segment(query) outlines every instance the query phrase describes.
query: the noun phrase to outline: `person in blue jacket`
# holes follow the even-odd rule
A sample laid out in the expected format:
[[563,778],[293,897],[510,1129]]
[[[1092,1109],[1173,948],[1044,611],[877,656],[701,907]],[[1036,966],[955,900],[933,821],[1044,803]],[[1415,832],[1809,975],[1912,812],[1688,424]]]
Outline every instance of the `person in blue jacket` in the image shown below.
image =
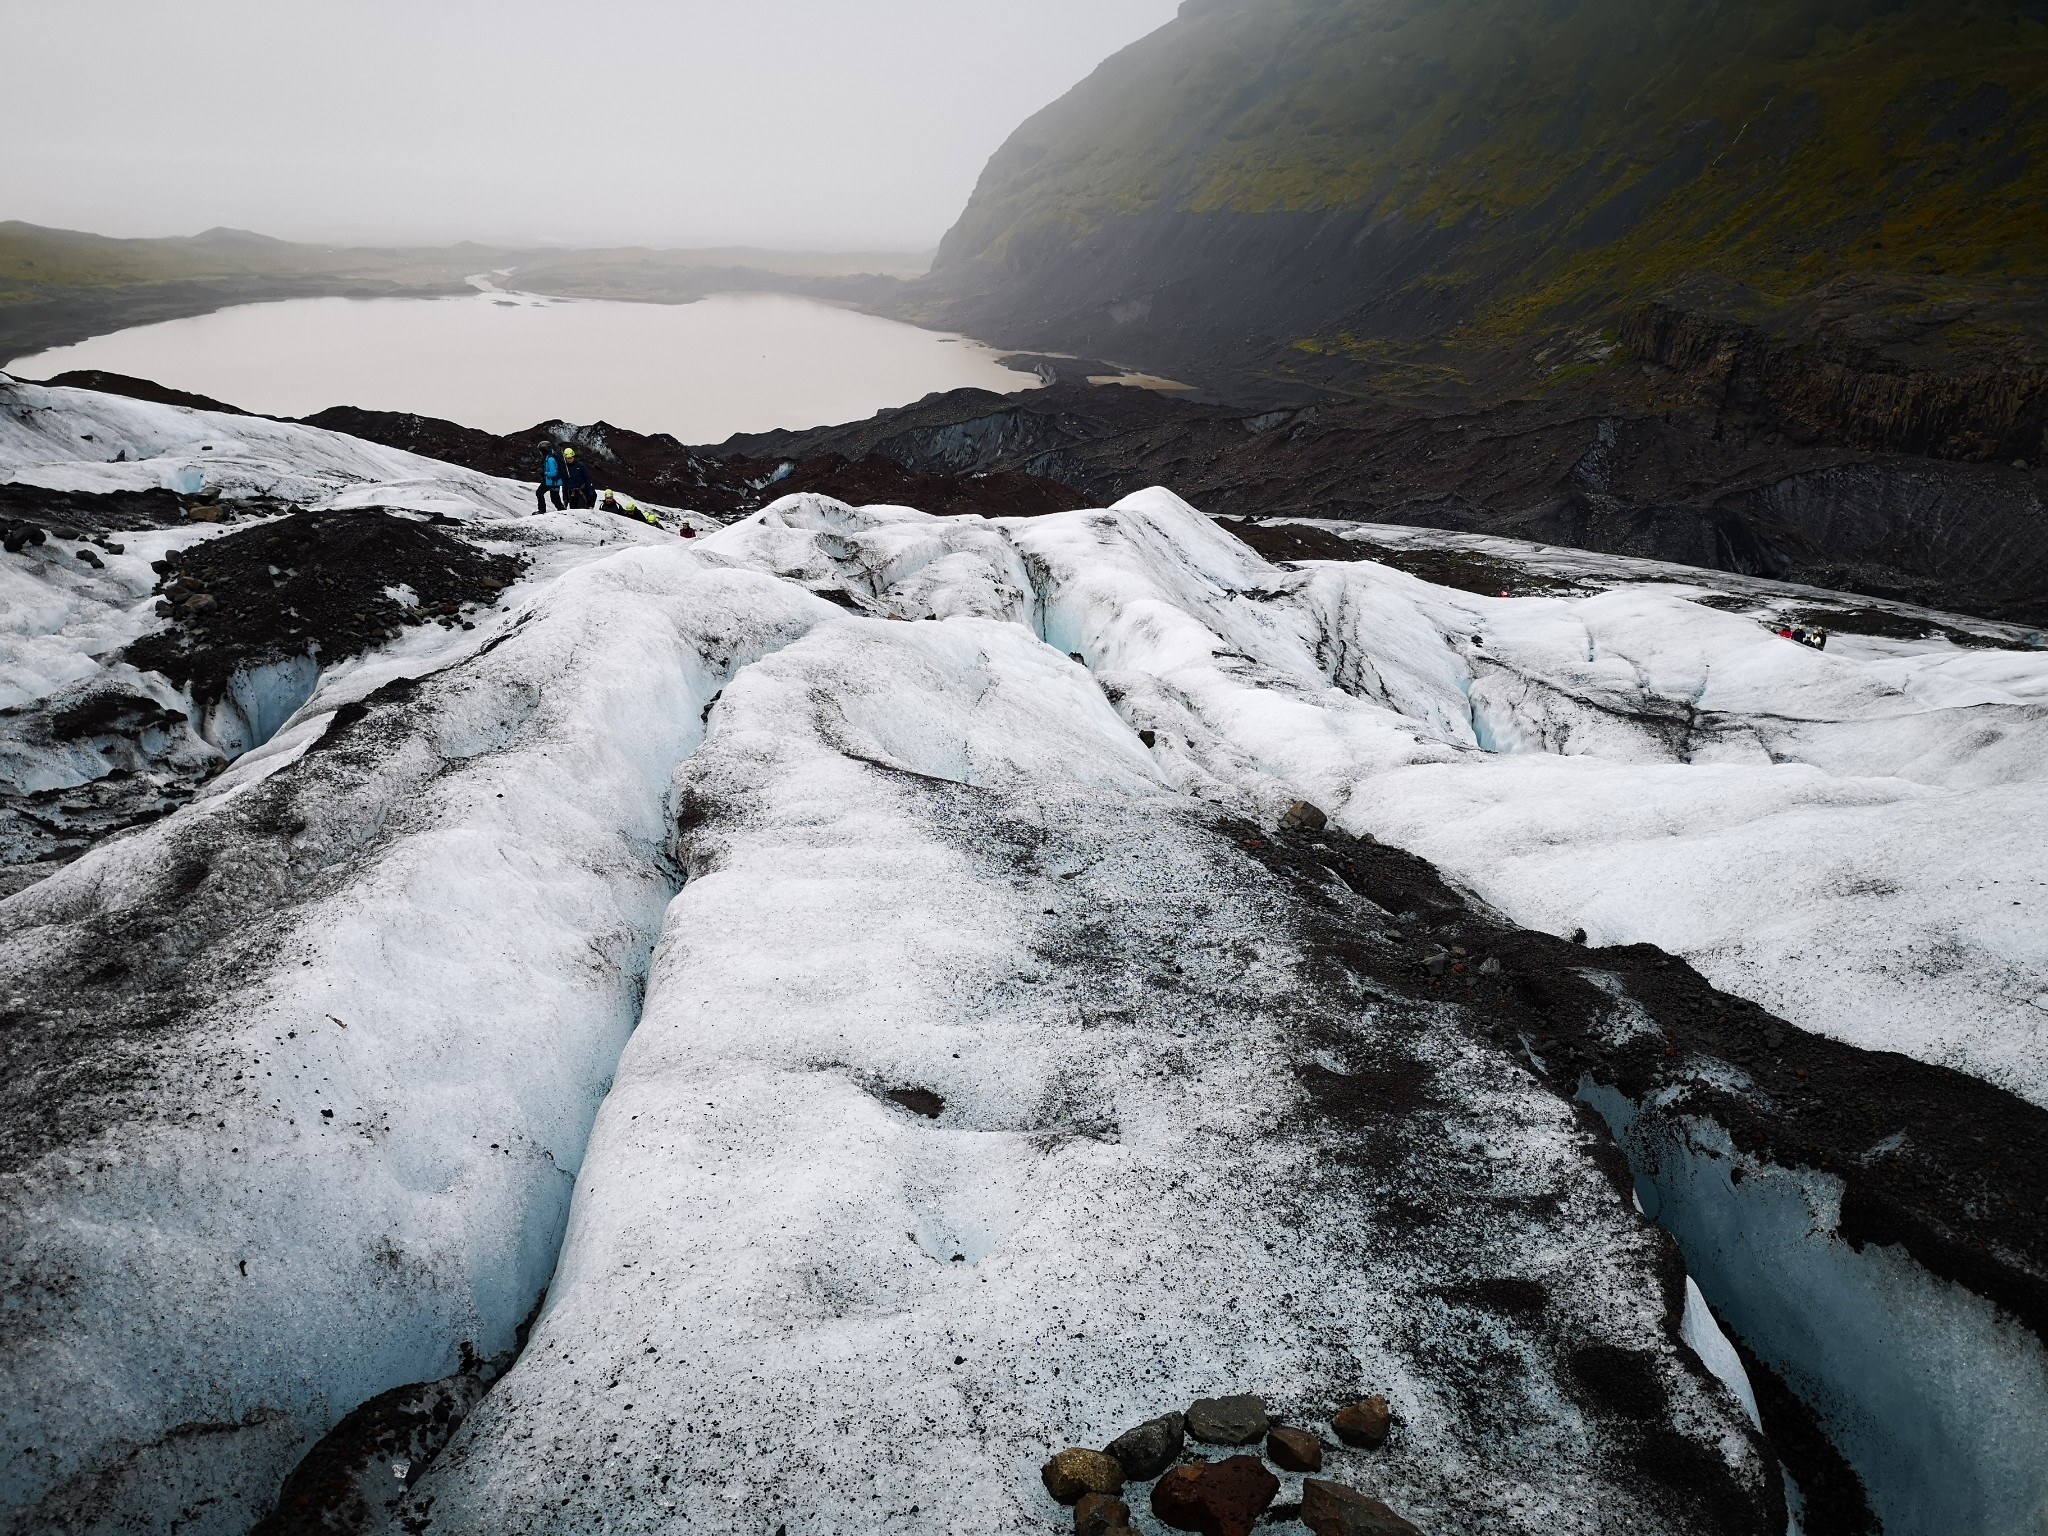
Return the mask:
[[562,485],[563,479],[562,461],[554,444],[550,443],[543,449],[543,461],[540,483],[536,486],[537,514],[546,512],[550,497],[556,510],[561,510],[564,506]]
[[595,508],[596,498],[594,482],[587,467],[578,461],[573,446],[563,449],[563,482],[569,507],[587,509]]

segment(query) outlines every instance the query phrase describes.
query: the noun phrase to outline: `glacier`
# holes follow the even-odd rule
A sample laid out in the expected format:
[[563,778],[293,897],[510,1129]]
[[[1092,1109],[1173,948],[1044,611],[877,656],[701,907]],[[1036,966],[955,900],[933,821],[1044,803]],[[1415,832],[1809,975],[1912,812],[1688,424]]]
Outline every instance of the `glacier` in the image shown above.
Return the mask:
[[[2024,645],[1837,634],[1824,653],[1789,644],[1711,585],[1584,556],[1570,593],[1484,598],[1365,561],[1271,562],[1165,490],[1090,511],[994,521],[791,496],[727,527],[664,508],[662,528],[593,513],[529,514],[531,489],[314,429],[0,380],[0,475],[54,491],[199,490],[226,502],[430,516],[527,567],[472,629],[416,629],[332,667],[286,656],[161,754],[206,761],[191,804],[113,835],[4,900],[0,1531],[247,1531],[330,1464],[353,1479],[343,1530],[1034,1530],[1057,1518],[1037,1463],[1205,1395],[1250,1390],[1305,1427],[1367,1390],[1393,1400],[1398,1430],[1382,1452],[1329,1448],[1333,1471],[1433,1531],[1784,1530],[1779,1469],[1721,1322],[1815,1405],[1894,1532],[1939,1529],[1940,1507],[1882,1475],[1908,1419],[1877,1428],[1816,1329],[1773,1325],[1799,1276],[1889,1265],[1883,1285],[1831,1281],[1846,1337],[1897,1337],[1902,1295],[2001,1372],[2003,1441],[1958,1403],[1941,1411],[1954,1462],[2005,1480],[1981,1529],[2035,1532],[2048,1500],[1999,1449],[2048,1419],[2035,1293],[2048,1247],[2024,1220],[1977,1229],[2039,1180],[2025,1156],[1949,1157],[1937,1122],[1967,1103],[2038,1144],[2048,1086],[2043,731],[2048,655]],[[1894,1167],[1801,1099],[1799,1084],[1879,1068],[1924,1093],[1925,1177],[1973,1192],[1957,1226],[1857,1247],[1817,1217],[1803,1244],[1728,1214],[1654,1226],[1679,1160],[1638,1124],[1739,1152],[1761,1188]],[[240,524],[141,533],[100,572],[6,557],[0,688],[23,720],[98,678],[191,706],[120,658],[155,618],[147,558]],[[401,1455],[364,1414],[412,1388],[460,1408]],[[111,760],[21,737],[7,773],[89,779]],[[1328,812],[1327,831],[1281,823],[1300,800]],[[1983,1239],[1989,1276],[1941,1257]]]

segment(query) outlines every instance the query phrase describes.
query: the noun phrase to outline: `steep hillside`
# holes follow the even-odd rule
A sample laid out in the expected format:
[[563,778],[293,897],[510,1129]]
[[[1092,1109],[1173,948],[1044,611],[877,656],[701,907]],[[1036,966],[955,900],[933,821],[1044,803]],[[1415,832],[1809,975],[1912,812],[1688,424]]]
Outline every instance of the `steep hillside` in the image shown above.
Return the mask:
[[1118,55],[1021,127],[995,156],[937,259],[931,312],[1008,345],[1084,350],[1169,371],[1235,394],[1310,386],[1468,397],[1592,379],[1651,390],[1638,364],[1832,437],[1949,456],[2040,457],[2048,363],[2048,5],[2039,0],[1793,0],[1644,5],[1627,0],[1188,0],[1176,21]]

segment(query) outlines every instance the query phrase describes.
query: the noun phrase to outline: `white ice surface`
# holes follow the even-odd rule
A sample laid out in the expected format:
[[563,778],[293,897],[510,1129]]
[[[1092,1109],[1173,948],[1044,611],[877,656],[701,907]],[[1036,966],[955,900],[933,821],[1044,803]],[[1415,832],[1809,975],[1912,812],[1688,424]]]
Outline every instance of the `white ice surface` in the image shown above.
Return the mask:
[[1752,1385],[1738,1353],[1718,1324],[1696,1281],[1690,1275],[1685,1280],[1686,1298],[1680,1325],[1680,1336],[1712,1374],[1722,1381],[1737,1398],[1751,1422],[1761,1428],[1761,1417]]
[[[1034,937],[1085,923],[1063,892],[1154,901],[1121,917],[1168,950],[1215,933],[1215,963],[1253,987],[1297,973],[1182,825],[1197,800],[1268,818],[1305,796],[1349,828],[1413,849],[1520,921],[1606,943],[1651,939],[1805,1027],[1955,1065],[2048,1101],[2043,725],[2048,655],[1843,637],[1816,654],[1663,586],[1622,580],[1582,598],[1481,599],[1367,563],[1276,568],[1164,491],[1098,511],[992,522],[794,497],[693,546],[619,519],[527,512],[527,489],[325,432],[88,394],[0,385],[0,474],[58,488],[189,484],[323,505],[439,510],[529,549],[536,570],[484,630],[418,632],[322,677],[311,700],[199,803],[4,902],[10,975],[92,945],[113,914],[154,912],[195,849],[258,847],[271,804],[308,818],[307,859],[247,894],[245,930],[191,937],[212,1001],[146,1050],[147,1082],[117,1119],[0,1176],[14,1294],[0,1431],[5,1503],[71,1511],[121,1463],[131,1506],[161,1513],[208,1486],[233,1489],[202,1529],[233,1529],[311,1436],[374,1391],[448,1371],[459,1342],[499,1348],[550,1273],[573,1170],[584,1168],[570,1236],[535,1343],[434,1476],[451,1529],[507,1530],[556,1499],[620,1530],[657,1526],[671,1501],[738,1529],[770,1484],[736,1468],[736,1454],[776,1445],[816,1479],[815,1512],[867,1510],[874,1462],[930,1456],[928,1523],[1050,1518],[1016,1461],[1238,1383],[1326,1404],[1338,1369],[1391,1388],[1432,1456],[1377,1462],[1417,1510],[1450,1509],[1455,1414],[1377,1300],[1417,1280],[1315,1248],[1333,1213],[1279,1218],[1250,1198],[1246,1131],[1288,1104],[1284,1030],[1188,1034],[1157,1014],[1111,1039]],[[1490,1179],[1554,1177],[1583,1206],[1575,1239],[1526,1257],[1619,1338],[1653,1337],[1648,1295],[1615,1281],[1648,1252],[1583,1189],[1573,1128],[1533,1089],[1438,1045],[1484,1129],[1455,1132]],[[36,576],[0,685],[39,698],[131,634],[133,581],[112,563],[105,577]],[[1487,1529],[1574,1529],[1574,1472],[1540,1458],[1476,1485]],[[424,690],[362,746],[304,759],[341,704],[414,674]],[[664,919],[675,770],[704,861]],[[620,1434],[619,1481],[556,1486],[605,1434]],[[909,1079],[946,1094],[947,1115],[923,1123],[876,1095]],[[986,826],[932,824],[931,783],[980,797]],[[1584,1445],[1568,1402],[1541,1400],[1527,1420],[1556,1445]],[[175,1426],[241,1424],[195,1460]],[[1036,863],[1031,827],[1076,856],[1071,870]],[[643,1014],[639,966],[658,924],[664,933]],[[630,1414],[720,1425],[716,1444]],[[1703,1392],[1685,1411],[1713,1427],[1724,1404]]]
[[188,495],[266,496],[311,507],[382,506],[464,518],[505,519],[532,512],[532,489],[445,463],[328,431],[256,417],[187,409],[89,391],[28,384],[0,375],[0,475],[19,483],[75,492],[171,488]]
[[1009,522],[1013,541],[1041,564],[1044,625],[1053,645],[1085,654],[1133,723],[1158,730],[1162,758],[1184,789],[1270,815],[1295,795],[1324,806],[1346,827],[1420,853],[1522,924],[1606,944],[1648,941],[1685,956],[1715,983],[1820,1033],[1953,1066],[2048,1104],[2048,1014],[2030,1003],[2048,977],[2048,652],[1837,637],[1823,653],[1776,638],[1753,620],[1699,605],[1668,583],[1625,584],[1585,597],[1488,598],[1434,586],[1377,564],[1306,562],[1293,574],[1272,567],[1165,491],[1153,490],[1106,511]]
[[[159,906],[166,868],[217,848],[244,914],[209,947],[200,905],[183,912],[209,1004],[152,1050],[147,1077],[124,1092],[118,1117],[89,1140],[58,1145],[0,1178],[14,1294],[0,1403],[0,1505],[51,1526],[106,1496],[108,1456],[153,1528],[208,1494],[206,1529],[246,1528],[310,1437],[379,1390],[449,1373],[462,1343],[499,1351],[547,1281],[584,1136],[637,1012],[640,966],[672,887],[665,860],[669,775],[698,738],[703,707],[731,671],[836,609],[753,573],[709,570],[673,539],[658,548],[630,548],[560,576],[495,650],[437,673],[366,779],[332,766],[228,787],[171,820],[105,846],[6,902],[9,974],[18,977]],[[235,867],[250,796],[274,792],[304,820],[305,868]],[[193,1426],[233,1426],[184,1471]],[[62,1275],[90,1277],[89,1305],[67,1302]]]
[[[1314,1059],[1342,1077],[1412,1033],[1354,1003],[1317,1040],[1292,1004],[1317,974],[1230,845],[1188,814],[1086,672],[1011,623],[958,617],[905,624],[851,618],[825,625],[736,678],[683,777],[691,879],[667,915],[643,1014],[596,1127],[549,1303],[526,1351],[421,1485],[417,1510],[442,1531],[1014,1532],[1062,1519],[1033,1475],[1039,1459],[1204,1395],[1245,1388],[1312,1426],[1370,1380],[1398,1403],[1404,1438],[1372,1458],[1335,1450],[1332,1473],[1368,1482],[1431,1530],[1677,1530],[1595,1451],[1579,1408],[1534,1361],[1514,1368],[1513,1410],[1478,1425],[1441,1366],[1446,1354],[1525,1348],[1493,1319],[1443,1310],[1441,1286],[1506,1268],[1551,1286],[1553,1321],[1640,1349],[1660,1339],[1662,1302],[1635,1219],[1583,1156],[1582,1132],[1512,1063],[1444,1036],[1418,1041],[1453,1108],[1387,1183],[1344,1155],[1363,1130],[1304,1106],[1297,1072]],[[1670,1373],[1681,1420],[1743,1465],[1738,1411],[1683,1371]],[[1474,1180],[1416,1235],[1387,1197],[1442,1186],[1443,1157]],[[885,1097],[907,1086],[939,1093],[944,1110],[923,1120]],[[1489,1214],[1550,1193],[1564,1204],[1519,1226]]]

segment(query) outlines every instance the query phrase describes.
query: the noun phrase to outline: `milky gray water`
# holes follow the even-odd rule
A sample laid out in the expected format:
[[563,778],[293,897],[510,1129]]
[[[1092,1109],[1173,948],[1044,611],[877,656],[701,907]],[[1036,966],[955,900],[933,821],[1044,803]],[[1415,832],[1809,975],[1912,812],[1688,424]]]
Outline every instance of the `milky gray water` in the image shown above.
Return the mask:
[[1008,392],[1036,385],[1035,376],[1000,367],[994,352],[975,342],[789,295],[726,295],[683,305],[544,299],[528,295],[484,292],[446,299],[307,299],[239,306],[207,315],[128,329],[13,361],[7,371],[35,379],[74,369],[97,369],[142,377],[266,414],[304,416],[334,404],[416,412],[499,433],[556,418],[670,433],[686,442],[716,442],[733,433],[847,421],[942,390],[971,386]]

